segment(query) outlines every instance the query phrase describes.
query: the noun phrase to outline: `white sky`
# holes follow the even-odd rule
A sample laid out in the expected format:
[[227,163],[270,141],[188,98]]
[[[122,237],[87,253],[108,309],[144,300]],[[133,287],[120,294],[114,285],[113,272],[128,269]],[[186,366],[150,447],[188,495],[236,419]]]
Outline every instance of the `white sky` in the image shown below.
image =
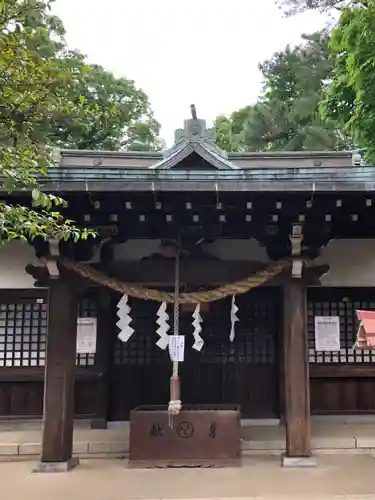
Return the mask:
[[95,62],[119,75],[132,79],[148,94],[155,116],[162,125],[162,135],[171,145],[174,130],[182,126],[184,119],[190,117],[190,103],[196,103],[198,116],[210,122],[219,114],[227,114],[256,100],[261,90],[261,76],[258,70],[258,64],[289,43],[298,43],[301,34],[319,29],[324,25],[324,19],[317,14],[310,13],[290,19],[285,19],[272,0],[81,0],[57,0],[53,11],[61,17],[67,30],[69,44],[87,55],[90,62]]

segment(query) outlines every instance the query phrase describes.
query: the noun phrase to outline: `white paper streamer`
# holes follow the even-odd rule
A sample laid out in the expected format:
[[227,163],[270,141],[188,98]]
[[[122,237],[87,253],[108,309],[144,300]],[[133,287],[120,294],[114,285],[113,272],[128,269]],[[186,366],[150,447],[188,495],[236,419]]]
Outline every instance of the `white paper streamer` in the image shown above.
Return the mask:
[[237,313],[239,309],[236,304],[235,301],[235,295],[233,295],[230,315],[231,323],[231,329],[229,338],[231,342],[233,342],[235,338],[235,323],[239,321],[239,319],[236,314]]
[[194,339],[194,343],[192,347],[194,349],[200,352],[204,344],[204,342],[200,334],[202,330],[202,328],[201,324],[203,320],[200,314],[200,304],[197,304],[197,305],[192,315],[193,316],[193,320],[192,324],[194,328],[193,335]]
[[167,306],[167,302],[162,302],[157,312],[157,318],[156,322],[159,326],[156,333],[161,337],[156,343],[157,346],[162,349],[165,350],[169,344],[169,337],[168,332],[170,328],[168,323],[169,317],[168,313],[166,312]]
[[130,325],[132,319],[130,315],[131,309],[128,303],[128,295],[123,295],[117,306],[118,310],[117,315],[119,317],[119,321],[116,324],[120,331],[118,338],[123,342],[127,342],[130,338],[134,332],[134,329]]

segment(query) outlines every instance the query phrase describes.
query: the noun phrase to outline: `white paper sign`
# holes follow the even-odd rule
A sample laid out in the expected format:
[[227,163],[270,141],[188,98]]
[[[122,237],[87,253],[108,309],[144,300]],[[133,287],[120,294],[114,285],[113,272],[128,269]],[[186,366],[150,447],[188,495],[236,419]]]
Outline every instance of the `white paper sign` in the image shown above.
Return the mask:
[[78,318],[77,323],[77,335],[76,350],[77,354],[92,354],[96,353],[97,329],[97,318],[89,317],[85,317],[83,318]]
[[340,350],[340,321],[339,316],[315,316],[314,320],[315,326],[315,351],[327,351],[331,352]]
[[169,338],[169,351],[170,357],[172,362],[183,362],[184,360],[185,338],[185,336],[181,335],[170,335]]

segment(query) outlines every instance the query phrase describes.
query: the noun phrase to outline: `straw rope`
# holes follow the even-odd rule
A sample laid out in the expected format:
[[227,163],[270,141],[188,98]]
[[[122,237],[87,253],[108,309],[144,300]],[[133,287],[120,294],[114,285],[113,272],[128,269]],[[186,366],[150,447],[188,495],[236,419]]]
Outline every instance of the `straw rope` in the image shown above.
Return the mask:
[[[222,299],[235,294],[243,294],[265,283],[291,265],[290,257],[271,264],[264,269],[245,279],[221,286],[215,289],[204,291],[185,293],[181,293],[179,297],[179,302],[183,304],[190,303],[190,304],[207,303]],[[87,264],[79,263],[65,259],[60,261],[66,268],[74,271],[83,277],[119,292],[135,298],[160,302],[174,303],[174,294],[140,286],[129,285],[115,278],[106,275]]]

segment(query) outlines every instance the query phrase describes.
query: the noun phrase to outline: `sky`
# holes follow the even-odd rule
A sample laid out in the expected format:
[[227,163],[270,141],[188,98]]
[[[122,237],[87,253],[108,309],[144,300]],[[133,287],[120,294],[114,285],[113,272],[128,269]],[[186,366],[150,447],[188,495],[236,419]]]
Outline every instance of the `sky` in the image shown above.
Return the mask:
[[324,26],[325,20],[317,13],[309,13],[289,19],[285,19],[273,0],[109,0],[102,1],[87,0],[57,0],[53,10],[63,21],[67,31],[67,38],[69,45],[87,55],[89,61],[99,64],[118,75],[131,79],[148,94],[155,116],[162,126],[161,134],[169,146],[173,141],[174,130],[183,126],[183,120],[190,117],[190,104],[196,104],[198,117],[207,120],[209,125],[218,114],[228,114],[241,107],[254,103],[261,91],[262,79],[257,65],[288,44],[297,44],[302,33],[310,33]]

